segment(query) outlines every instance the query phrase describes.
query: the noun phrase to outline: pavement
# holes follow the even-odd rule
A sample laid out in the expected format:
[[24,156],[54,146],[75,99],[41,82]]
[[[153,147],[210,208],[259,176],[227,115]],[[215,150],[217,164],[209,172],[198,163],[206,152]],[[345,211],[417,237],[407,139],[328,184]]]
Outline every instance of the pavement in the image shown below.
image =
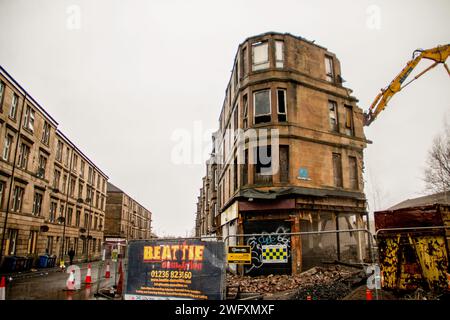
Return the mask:
[[[118,280],[118,275],[115,274],[116,270],[114,263],[110,261],[111,278],[107,279],[104,278],[106,266],[102,261],[91,262],[91,269],[92,285],[83,284],[85,279],[89,263],[74,264],[80,269],[81,284],[78,291],[66,291],[66,283],[69,277],[67,270],[62,271],[58,268],[54,268],[40,269],[36,271],[32,271],[16,273],[3,274],[0,276],[6,276],[6,300],[95,300],[99,299],[103,300],[106,298],[96,297],[96,293],[103,288],[112,287]],[[126,265],[124,265],[124,274],[126,271]]]

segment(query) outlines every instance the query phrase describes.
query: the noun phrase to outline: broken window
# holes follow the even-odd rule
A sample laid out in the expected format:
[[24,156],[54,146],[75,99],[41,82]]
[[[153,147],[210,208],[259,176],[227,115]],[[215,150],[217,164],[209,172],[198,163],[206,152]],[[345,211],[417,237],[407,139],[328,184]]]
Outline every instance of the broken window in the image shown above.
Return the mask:
[[289,146],[285,145],[281,145],[280,148],[279,156],[280,160],[280,182],[285,183],[289,182]]
[[17,186],[16,186],[14,190],[12,206],[12,211],[17,212],[21,211],[22,201],[23,203],[24,188]]
[[241,77],[243,77],[247,75],[248,71],[248,66],[247,59],[248,61],[247,54],[247,49],[245,46],[242,50],[242,73],[243,73]]
[[18,164],[17,164],[19,168],[26,169],[27,169],[29,155],[30,153],[30,147],[24,143],[22,143],[20,147],[19,153]]
[[325,56],[325,62],[326,76],[326,80],[330,82],[334,82],[334,73],[333,58],[329,56]]
[[271,107],[270,94],[270,90],[263,90],[254,93],[254,109],[255,119],[254,123],[256,124],[260,123],[269,122],[271,121]]
[[287,120],[286,101],[286,90],[284,89],[278,89],[277,92],[278,113],[278,121],[281,122],[286,122]]
[[337,103],[333,101],[328,101],[329,110],[329,114],[330,126],[331,131],[335,132],[339,132],[338,117],[337,107]]
[[345,105],[345,133],[348,135],[353,136],[354,134],[353,115],[353,110],[352,106]]
[[269,67],[268,42],[267,44],[267,40],[266,42],[262,42],[254,43],[252,46],[252,71],[255,71],[267,68]]
[[355,190],[359,190],[358,177],[357,161],[356,157],[349,156],[349,168],[350,184],[350,188]]
[[275,48],[276,66],[278,68],[283,68],[284,64],[284,42],[282,41],[275,41]]
[[256,162],[254,166],[254,171],[255,183],[263,184],[272,182],[272,170],[271,146],[263,146],[254,148]]
[[49,144],[50,132],[50,124],[48,122],[44,122],[43,130],[42,135],[41,142],[47,145]]
[[17,110],[17,106],[19,99],[18,95],[14,94],[13,95],[11,103],[11,106],[9,114],[9,117],[14,120],[16,119]]
[[34,130],[35,112],[30,106],[27,106],[25,114],[24,122],[23,126],[24,128],[29,130],[32,131]]
[[342,169],[341,155],[337,153],[333,153],[332,157],[333,163],[334,184],[335,187],[343,188]]
[[248,125],[248,98],[246,93],[243,97],[243,103],[244,107],[243,112],[243,128],[246,129],[247,129]]

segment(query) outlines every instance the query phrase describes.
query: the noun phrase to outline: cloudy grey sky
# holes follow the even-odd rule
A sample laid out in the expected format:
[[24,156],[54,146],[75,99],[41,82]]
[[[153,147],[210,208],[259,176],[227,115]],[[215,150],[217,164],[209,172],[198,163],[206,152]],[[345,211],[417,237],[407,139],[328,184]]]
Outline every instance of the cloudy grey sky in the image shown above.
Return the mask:
[[[110,176],[110,180],[152,211],[155,230],[159,235],[185,235],[194,225],[195,203],[206,166],[200,164],[178,165],[171,162],[171,152],[175,142],[170,139],[174,131],[182,129],[192,132],[197,121],[206,129],[217,129],[219,114],[237,47],[246,37],[269,31],[287,32],[310,39],[336,53],[341,63],[345,85],[353,89],[361,108],[366,109],[381,88],[387,85],[411,57],[412,51],[417,48],[429,48],[450,42],[449,1],[227,1],[211,1],[27,0],[0,0],[0,62],[60,124],[60,128],[101,168]],[[444,118],[450,119],[449,77],[440,65],[393,98],[387,109],[366,131],[366,137],[374,142],[365,151],[365,179],[370,208],[382,209],[423,192],[422,172],[433,137],[442,130]],[[430,64],[423,62],[417,69],[421,69]]]

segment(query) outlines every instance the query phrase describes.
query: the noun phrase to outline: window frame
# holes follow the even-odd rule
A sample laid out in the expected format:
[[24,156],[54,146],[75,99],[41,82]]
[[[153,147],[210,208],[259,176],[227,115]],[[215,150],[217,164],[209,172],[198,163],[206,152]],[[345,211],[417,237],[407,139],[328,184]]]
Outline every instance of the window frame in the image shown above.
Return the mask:
[[[284,68],[284,60],[285,53],[284,44],[285,46],[284,40],[276,40],[274,41],[275,53],[275,67],[278,68]],[[281,54],[279,51],[279,47],[276,45],[281,44]],[[281,55],[281,60],[277,59],[279,58],[278,56],[279,52]]]
[[[259,41],[251,44],[252,54],[252,71],[258,71],[270,68],[270,64],[269,45],[269,41],[267,40],[262,40],[264,41]],[[267,47],[266,48],[267,53],[266,51],[267,60],[262,61],[257,63],[255,63],[255,49],[263,46]]]
[[[333,57],[328,55],[325,55],[325,71],[326,81],[331,82],[329,83],[334,83],[335,81],[334,61]],[[331,70],[326,70],[329,68]],[[328,72],[329,71],[331,72]]]
[[[328,109],[329,119],[328,119],[330,131],[338,133],[340,132],[339,120],[338,104],[337,102],[332,100],[328,100]],[[331,111],[330,107],[332,104],[334,108],[335,122],[336,122],[335,127],[336,128],[332,127],[331,122],[332,117],[331,116]]]
[[[268,123],[272,122],[272,115],[271,92],[272,92],[271,88],[266,88],[268,89],[264,89],[258,90],[253,92],[253,116],[254,124],[263,123]],[[269,108],[269,113],[262,114],[256,115],[256,108],[257,110],[256,101],[256,95],[263,92],[268,92]],[[267,116],[271,117],[269,121],[257,122],[256,119],[258,117],[267,117]]]
[[[276,97],[277,95],[277,108],[278,122],[288,122],[287,109],[287,100],[286,102],[287,96],[287,90],[284,88],[277,88]],[[279,96],[279,92],[283,92],[284,98],[284,113],[280,112]],[[284,114],[285,120],[280,120],[280,116]]]
[[14,92],[11,101],[11,105],[8,116],[9,116],[9,118],[15,121],[16,121],[17,117],[17,108],[19,100],[19,96],[15,93]]

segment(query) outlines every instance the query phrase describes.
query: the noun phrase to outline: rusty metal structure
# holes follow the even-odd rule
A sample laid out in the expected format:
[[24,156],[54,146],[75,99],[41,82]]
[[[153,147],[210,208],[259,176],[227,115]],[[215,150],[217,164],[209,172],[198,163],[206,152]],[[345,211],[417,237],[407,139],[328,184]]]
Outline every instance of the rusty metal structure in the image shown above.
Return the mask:
[[407,207],[391,210],[375,212],[375,219],[382,283],[382,288],[398,291],[414,290],[420,288],[437,292],[449,291],[448,277],[449,273],[450,205],[437,203],[413,207]]

